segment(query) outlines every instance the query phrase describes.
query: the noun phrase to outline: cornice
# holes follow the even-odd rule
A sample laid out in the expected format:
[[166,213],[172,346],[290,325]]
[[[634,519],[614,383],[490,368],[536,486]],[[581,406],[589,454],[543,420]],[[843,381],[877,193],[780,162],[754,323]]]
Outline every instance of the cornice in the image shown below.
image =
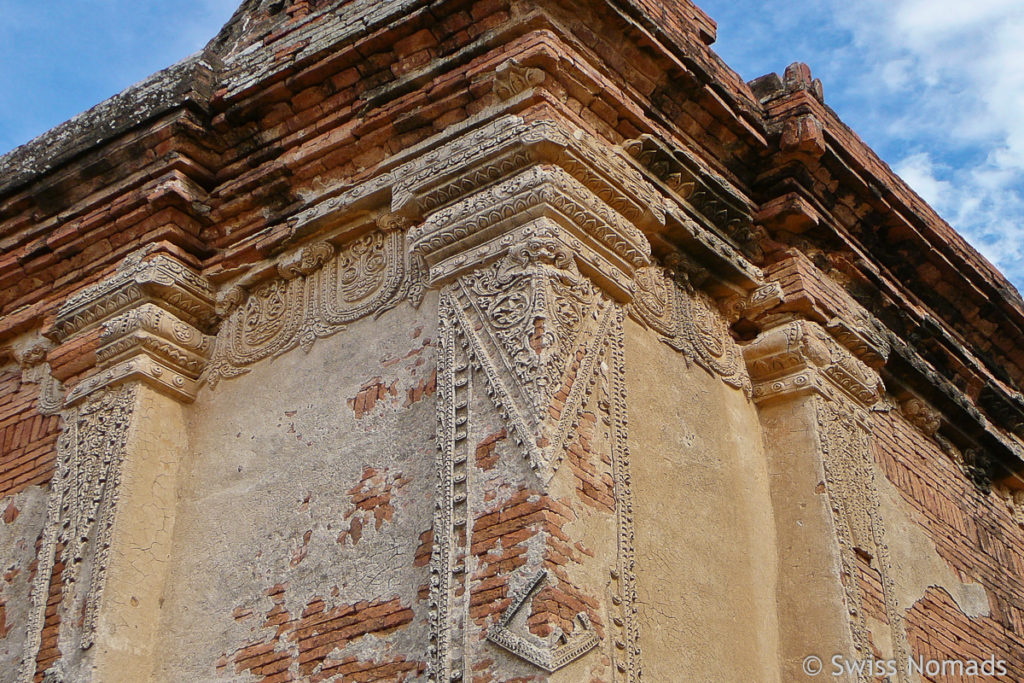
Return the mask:
[[143,260],[145,249],[125,259],[113,276],[70,297],[60,306],[51,334],[55,341],[63,342],[73,335],[81,333],[126,310],[148,302],[158,302],[188,324],[207,330],[216,320],[213,308],[214,292],[210,284],[187,265],[167,254],[158,254],[147,260]]
[[803,320],[795,320],[769,329],[761,333],[756,340],[746,345],[743,352],[753,386],[753,397],[756,402],[765,403],[788,395],[817,393],[831,399],[844,394],[862,407],[871,406],[881,398],[883,387],[881,380],[875,372],[841,345],[818,324]]
[[666,193],[676,198],[685,208],[688,215],[705,229],[728,241],[734,248],[741,249],[753,240],[751,209],[748,201],[723,178],[705,168],[693,155],[682,148],[670,145],[653,135],[645,134],[622,144],[622,149],[640,165],[649,171]]
[[69,407],[101,388],[134,380],[141,380],[179,400],[192,401],[199,386],[198,379],[203,371],[213,346],[212,338],[204,334],[217,320],[214,308],[214,290],[206,280],[182,262],[164,253],[149,256],[145,248],[127,258],[113,276],[71,297],[60,307],[51,335],[58,343],[73,343],[99,325],[101,329],[95,370],[71,389],[64,402]]

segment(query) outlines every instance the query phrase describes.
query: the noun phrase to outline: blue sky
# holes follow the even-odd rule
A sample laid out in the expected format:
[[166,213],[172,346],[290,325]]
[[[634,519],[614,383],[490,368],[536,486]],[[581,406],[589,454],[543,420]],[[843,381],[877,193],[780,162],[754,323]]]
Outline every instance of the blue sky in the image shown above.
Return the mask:
[[[790,61],[805,61],[823,81],[827,103],[913,187],[1020,288],[1024,290],[1024,0],[805,0],[696,0],[719,24],[717,52],[747,80],[772,71],[781,72]],[[21,0],[0,0],[0,155],[203,46],[228,18],[241,0],[54,0],[46,4]]]

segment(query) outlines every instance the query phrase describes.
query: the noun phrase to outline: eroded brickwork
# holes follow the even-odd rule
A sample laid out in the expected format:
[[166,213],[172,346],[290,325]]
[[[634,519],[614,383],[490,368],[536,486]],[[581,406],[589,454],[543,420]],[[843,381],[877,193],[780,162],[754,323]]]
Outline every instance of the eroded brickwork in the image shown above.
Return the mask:
[[[205,50],[0,159],[0,656],[19,683],[42,679],[332,681],[638,681],[689,675],[710,680],[789,680],[801,641],[817,638],[850,656],[1007,659],[1011,679],[1024,678],[1024,398],[1024,303],[1004,278],[915,195],[824,105],[822,85],[802,63],[746,84],[712,53],[716,24],[689,0],[250,0]],[[814,606],[789,581],[806,567],[833,567]],[[116,386],[137,384],[155,392],[137,413],[107,405]],[[79,481],[53,479],[58,457]]]
[[0,499],[16,494],[29,486],[46,484],[52,475],[56,459],[56,444],[60,418],[41,414],[38,407],[40,384],[24,382],[22,370],[18,369],[0,373]]
[[354,656],[338,656],[349,644],[369,635],[384,639],[392,632],[408,625],[413,620],[413,612],[395,598],[387,601],[361,602],[349,605],[335,605],[320,597],[314,598],[297,616],[290,613],[285,606],[284,594],[287,586],[275,585],[266,590],[266,595],[273,604],[261,620],[248,609],[239,608],[235,612],[235,619],[241,622],[253,620],[253,632],[270,632],[266,639],[241,648],[225,657],[217,668],[223,672],[232,667],[235,673],[250,672],[262,683],[279,683],[298,680],[319,681],[335,680],[403,682],[423,673],[426,664],[419,662],[409,662],[403,656],[366,661]]
[[902,606],[907,610],[908,635],[915,654],[926,658],[983,660],[992,656],[1008,661],[1010,681],[1024,675],[1024,663],[1020,658],[1024,645],[1024,529],[1014,518],[1009,500],[997,494],[980,490],[965,472],[965,463],[956,461],[957,452],[943,450],[935,440],[926,436],[895,411],[875,414],[875,458],[885,476],[895,487],[940,556],[963,583],[979,583],[983,588],[984,614],[964,615],[964,608],[949,596],[950,587],[932,586],[912,604]]

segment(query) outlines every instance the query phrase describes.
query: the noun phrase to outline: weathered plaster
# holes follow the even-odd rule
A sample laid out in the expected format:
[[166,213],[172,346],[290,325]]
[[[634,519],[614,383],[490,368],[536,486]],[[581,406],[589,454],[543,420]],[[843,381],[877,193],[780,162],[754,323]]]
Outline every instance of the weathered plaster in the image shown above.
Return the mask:
[[882,471],[876,467],[875,478],[879,490],[880,512],[886,523],[898,602],[904,610],[908,610],[923,597],[930,586],[942,588],[951,596],[965,615],[972,618],[990,616],[991,610],[987,593],[984,587],[978,583],[970,581],[964,582],[938,553],[932,540],[924,530],[928,524],[920,514],[907,505],[899,491],[886,477]]
[[826,491],[825,477],[817,434],[818,427],[812,397],[805,397],[792,401],[780,401],[761,406],[759,410],[764,432],[771,486],[771,504],[778,536],[774,552],[778,558],[777,606],[781,633],[781,656],[782,680],[803,680],[802,661],[808,655],[823,657],[855,651],[850,631],[848,609],[842,586],[844,581],[840,546]]
[[656,335],[627,322],[627,379],[630,404],[630,443],[636,496],[638,582],[645,675],[652,680],[677,680],[692,676],[705,680],[778,680],[779,624],[775,615],[777,563],[768,470],[755,408],[740,390],[731,387],[660,342]]
[[[434,367],[434,300],[430,297],[418,311],[405,303],[378,320],[370,318],[353,323],[345,333],[316,342],[307,354],[299,349],[253,367],[252,372],[204,391],[189,411],[193,447],[182,489],[161,629],[163,647],[158,653],[155,680],[256,680],[237,671],[231,657],[236,651],[274,635],[260,626],[271,605],[266,592],[277,584],[285,584],[284,609],[297,617],[318,597],[330,607],[394,598],[417,615],[412,624],[386,637],[386,647],[367,637],[328,657],[398,654],[412,660],[425,660],[425,606],[416,593],[428,582],[425,569],[412,565],[420,535],[430,528],[434,479],[434,400],[426,394],[408,406],[409,392],[431,377]],[[347,533],[351,527],[354,490],[358,490],[367,467],[404,478],[408,483],[392,494],[393,515],[379,527],[364,523],[358,543]],[[395,386],[358,419],[351,403],[367,385]],[[214,665],[223,658],[227,663],[219,672]]]
[[34,573],[33,566],[36,556],[36,545],[46,521],[48,491],[45,487],[31,486],[14,495],[0,499],[0,672],[16,672],[22,653],[30,608],[29,594]]
[[164,598],[165,581],[171,559],[171,542],[177,507],[177,481],[181,462],[187,453],[189,441],[183,406],[177,401],[140,384],[135,401],[132,424],[129,430],[120,480],[120,493],[106,572],[106,582],[97,622],[93,680],[112,681],[147,681],[152,673]]

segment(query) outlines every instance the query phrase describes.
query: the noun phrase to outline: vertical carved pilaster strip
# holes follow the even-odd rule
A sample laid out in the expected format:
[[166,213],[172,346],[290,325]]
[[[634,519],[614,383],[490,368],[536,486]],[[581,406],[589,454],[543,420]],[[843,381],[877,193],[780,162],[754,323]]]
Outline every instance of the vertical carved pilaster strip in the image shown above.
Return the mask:
[[611,375],[612,465],[615,484],[616,513],[618,530],[618,567],[611,602],[618,609],[620,622],[612,619],[619,632],[614,644],[622,659],[616,663],[617,673],[622,674],[622,680],[632,683],[642,680],[637,597],[633,492],[628,441],[628,433],[625,354],[624,347],[623,310],[616,306],[614,330],[609,339],[612,360]]
[[31,683],[36,672],[36,662],[41,643],[50,585],[56,559],[58,539],[61,529],[61,510],[69,472],[70,453],[77,443],[77,421],[72,410],[72,415],[62,416],[64,427],[57,443],[57,463],[47,507],[47,521],[44,527],[40,551],[37,560],[37,570],[31,586],[31,602],[27,622],[27,631],[21,663],[17,676],[18,683]]
[[430,598],[432,667],[429,680],[447,683],[462,677],[461,641],[465,630],[465,610],[456,608],[456,584],[465,582],[465,559],[469,534],[467,504],[469,379],[470,367],[464,351],[465,341],[456,325],[454,296],[448,291],[442,291],[439,304],[438,403],[438,454],[436,468],[438,474],[432,555],[430,565],[431,577]]
[[819,396],[815,399],[820,443],[824,459],[828,495],[832,504],[844,551],[842,556],[847,577],[845,588],[855,611],[851,610],[851,625],[855,643],[864,658],[872,654],[857,577],[856,552],[867,553],[876,560],[883,592],[884,607],[892,636],[893,655],[897,663],[900,681],[911,680],[907,666],[910,653],[904,618],[896,598],[892,564],[889,554],[872,463],[871,436],[867,415],[863,410],[842,397],[829,399]]
[[[81,649],[88,649],[93,644],[97,615],[101,605],[105,574],[118,498],[118,488],[128,432],[136,396],[134,386],[123,386],[99,392],[81,404],[67,409],[63,414],[65,428],[58,442],[58,463],[48,508],[48,517],[36,576],[33,583],[29,628],[18,678],[21,682],[32,681],[36,672],[36,657],[40,646],[49,591],[58,546],[63,544],[62,604],[68,604],[68,609],[84,615],[78,639]],[[76,587],[81,572],[88,562],[90,571],[88,587],[84,591]]]

